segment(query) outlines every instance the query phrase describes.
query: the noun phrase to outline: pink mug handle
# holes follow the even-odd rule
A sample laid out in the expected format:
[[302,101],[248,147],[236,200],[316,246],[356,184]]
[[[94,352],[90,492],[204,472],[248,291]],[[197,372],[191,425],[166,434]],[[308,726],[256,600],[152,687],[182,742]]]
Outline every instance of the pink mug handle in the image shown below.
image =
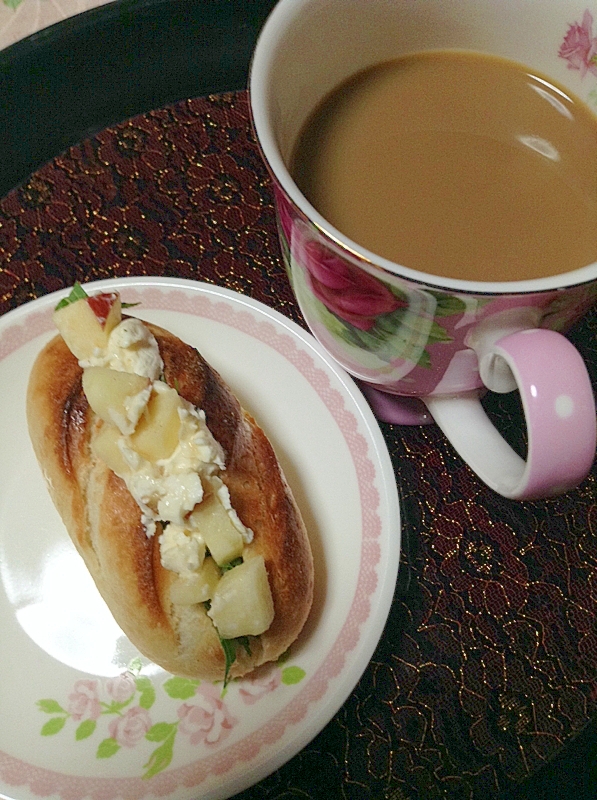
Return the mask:
[[461,456],[486,484],[503,496],[514,499],[532,499],[557,495],[577,486],[587,476],[595,458],[597,428],[594,395],[585,364],[575,347],[561,334],[549,330],[530,329],[507,335],[495,342],[483,355],[484,364],[494,365],[498,372],[509,371],[520,393],[527,426],[528,446],[526,462],[515,452],[491,423],[480,402],[478,391],[456,396],[430,396],[423,399],[431,415]]

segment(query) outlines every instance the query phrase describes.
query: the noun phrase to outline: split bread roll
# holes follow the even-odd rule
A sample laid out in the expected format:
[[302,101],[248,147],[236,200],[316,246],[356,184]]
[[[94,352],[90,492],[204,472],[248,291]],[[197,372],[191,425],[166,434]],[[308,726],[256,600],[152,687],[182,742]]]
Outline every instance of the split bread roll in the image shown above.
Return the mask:
[[[180,397],[204,412],[206,425],[223,452],[224,466],[218,476],[227,488],[232,508],[253,539],[243,544],[242,568],[265,565],[273,605],[271,625],[262,633],[235,638],[220,634],[208,614],[210,603],[174,603],[179,574],[163,566],[159,543],[164,526],[158,521],[152,536],[140,507],[125,483],[96,453],[96,443],[107,423],[93,411],[83,389],[83,368],[60,334],[50,341],[36,359],[28,384],[27,413],[30,438],[56,508],[114,618],[133,644],[147,657],[173,674],[203,680],[222,680],[243,675],[283,654],[300,633],[310,610],[313,593],[313,562],[307,534],[297,507],[270,442],[255,421],[241,406],[218,373],[210,367],[196,350],[162,328],[144,322],[157,343],[163,364],[159,383],[175,388]],[[239,567],[216,571],[222,580]],[[226,659],[226,644],[233,649]]]

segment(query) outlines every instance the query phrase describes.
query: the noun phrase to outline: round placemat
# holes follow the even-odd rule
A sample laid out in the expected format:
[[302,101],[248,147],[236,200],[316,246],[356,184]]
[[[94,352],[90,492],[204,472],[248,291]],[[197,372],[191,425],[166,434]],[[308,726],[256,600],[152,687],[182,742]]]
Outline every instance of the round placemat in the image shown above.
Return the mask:
[[[403,511],[403,549],[396,594],[384,635],[359,685],[332,721],[299,755],[266,780],[239,796],[244,799],[337,797],[367,799],[514,797],[515,787],[553,759],[589,722],[597,707],[597,604],[596,469],[577,490],[552,500],[522,503],[502,499],[483,486],[452,450],[436,427],[409,428],[381,425],[394,465]],[[133,118],[99,133],[50,162],[0,201],[0,313],[73,283],[112,277],[146,275],[190,278],[234,289],[266,304],[304,325],[281,261],[269,179],[252,136],[245,92],[189,100]],[[523,444],[521,414],[514,397],[487,400],[489,412],[503,421],[504,432]],[[571,334],[597,381],[596,316],[592,312]]]

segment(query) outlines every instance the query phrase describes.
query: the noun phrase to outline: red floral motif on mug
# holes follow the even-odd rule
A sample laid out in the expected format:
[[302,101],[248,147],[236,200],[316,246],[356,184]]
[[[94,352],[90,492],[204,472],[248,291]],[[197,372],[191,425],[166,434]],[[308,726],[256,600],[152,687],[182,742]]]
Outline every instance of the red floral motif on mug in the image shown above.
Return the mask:
[[308,270],[311,285],[314,295],[335,315],[359,329],[367,331],[373,327],[377,316],[390,313],[405,305],[379,280],[363,270],[353,266],[316,241],[310,241],[305,244],[304,249],[305,264]]
[[575,23],[570,25],[559,51],[559,56],[567,60],[569,69],[580,70],[582,78],[588,71],[597,76],[597,36],[593,36],[593,17],[588,8],[584,14],[581,24]]

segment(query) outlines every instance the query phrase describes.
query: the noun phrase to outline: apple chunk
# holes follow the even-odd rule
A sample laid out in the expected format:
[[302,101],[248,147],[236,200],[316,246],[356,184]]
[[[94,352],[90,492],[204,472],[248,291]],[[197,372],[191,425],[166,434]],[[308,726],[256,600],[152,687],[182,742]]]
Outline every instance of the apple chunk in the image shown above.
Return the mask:
[[269,628],[274,618],[274,606],[263,555],[253,557],[224,573],[215,590],[208,613],[222,638],[229,639],[250,635],[259,635]]
[[204,498],[202,502],[197,505],[190,516],[190,522],[194,528],[198,530],[206,544],[212,556],[220,567],[225,565],[242,555],[244,544],[242,536],[232,522],[226,510],[214,493]]
[[89,367],[84,370],[82,380],[83,390],[92,409],[98,416],[106,422],[115,424],[123,434],[129,434],[133,432],[138,421],[145,408],[150,395],[150,379],[132,373],[122,372],[103,367]]
[[175,450],[179,440],[181,421],[178,410],[182,407],[182,402],[176,390],[160,382],[156,382],[144,412],[130,438],[131,445],[135,451],[148,460],[155,463],[159,460],[169,458]]
[[185,605],[192,605],[210,600],[220,579],[221,573],[213,559],[208,557],[204,561],[200,569],[196,572],[179,576],[170,588],[170,599],[174,604]]
[[122,477],[130,473],[130,468],[126,461],[118,444],[121,437],[120,431],[112,424],[104,423],[94,438],[92,444],[92,450],[95,456],[104,462],[113,472]]
[[119,294],[115,292],[100,292],[88,297],[87,302],[94,313],[96,317],[108,336],[112,331],[122,320],[122,306]]
[[111,332],[121,320],[121,301],[118,293],[103,293],[92,297],[85,297],[54,310],[53,320],[69,349],[78,360],[86,360],[92,357],[96,351],[105,349]]

